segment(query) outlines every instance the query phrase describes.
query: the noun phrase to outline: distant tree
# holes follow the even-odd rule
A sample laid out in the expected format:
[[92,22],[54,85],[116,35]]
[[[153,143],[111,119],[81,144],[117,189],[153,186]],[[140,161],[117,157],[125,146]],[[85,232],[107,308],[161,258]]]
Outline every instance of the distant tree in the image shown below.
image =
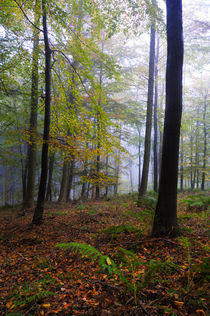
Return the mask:
[[158,68],[159,50],[159,37],[157,33],[157,44],[155,60],[155,72],[154,76],[155,82],[155,87],[154,106],[154,142],[153,146],[154,160],[153,169],[154,167],[154,184],[153,182],[154,187],[154,191],[157,192],[158,188],[158,131],[157,116],[158,98]]
[[182,79],[183,57],[183,39],[182,16],[182,0],[166,0],[167,14],[167,60],[166,83],[166,103],[164,129],[161,170],[158,200],[153,224],[152,235],[155,236],[177,235],[178,231],[177,216],[177,192],[178,170],[179,143],[182,109]]
[[204,102],[203,117],[203,127],[204,139],[203,156],[203,169],[202,176],[201,189],[204,190],[205,188],[205,181],[206,165],[207,148],[207,137],[206,116],[207,102],[207,98],[208,92],[207,92],[204,98]]
[[150,47],[149,68],[148,93],[147,98],[147,104],[146,125],[145,137],[144,146],[144,151],[143,168],[142,173],[141,184],[139,188],[139,199],[146,193],[148,181],[149,167],[150,156],[151,142],[152,119],[153,98],[154,82],[154,73],[155,51],[155,31],[154,22],[152,23],[150,34]]

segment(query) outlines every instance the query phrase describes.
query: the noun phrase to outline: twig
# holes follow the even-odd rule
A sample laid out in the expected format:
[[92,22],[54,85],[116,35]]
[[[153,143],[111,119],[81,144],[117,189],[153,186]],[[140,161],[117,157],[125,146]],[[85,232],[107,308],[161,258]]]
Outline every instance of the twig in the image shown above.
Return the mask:
[[17,0],[14,0],[14,1],[22,12],[25,17],[30,24],[34,27],[41,32],[43,32],[43,30],[36,26],[28,17],[22,7],[23,6],[19,4]]

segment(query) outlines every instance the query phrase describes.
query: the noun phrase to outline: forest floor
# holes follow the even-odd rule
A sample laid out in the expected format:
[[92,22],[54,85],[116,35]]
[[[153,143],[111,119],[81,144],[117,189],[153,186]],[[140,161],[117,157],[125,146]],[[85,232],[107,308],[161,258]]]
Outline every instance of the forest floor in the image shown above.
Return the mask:
[[[188,194],[181,194],[179,198],[179,210],[178,215],[181,232],[180,237],[174,239],[164,238],[151,238],[150,234],[154,212],[155,196],[149,196],[142,202],[142,206],[138,207],[133,195],[116,196],[108,200],[91,201],[60,205],[55,203],[47,204],[44,216],[44,223],[40,226],[31,226],[33,213],[28,211],[24,217],[15,209],[0,209],[0,315],[16,316],[25,315],[136,315],[207,315],[208,311],[209,251],[208,236],[209,232],[208,219],[209,212],[203,199],[198,198]],[[55,246],[61,243],[70,243],[73,242],[90,245],[96,249],[76,245],[74,249],[66,249]]]

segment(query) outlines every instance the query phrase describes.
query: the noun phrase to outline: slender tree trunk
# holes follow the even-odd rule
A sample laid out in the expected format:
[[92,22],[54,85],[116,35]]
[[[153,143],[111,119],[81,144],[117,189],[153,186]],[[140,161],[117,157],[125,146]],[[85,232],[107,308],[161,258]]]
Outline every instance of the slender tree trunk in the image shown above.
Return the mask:
[[55,151],[53,151],[50,155],[49,160],[49,164],[48,179],[47,190],[46,197],[46,201],[52,201],[52,179],[54,166],[55,156]]
[[164,128],[162,158],[161,171],[158,200],[155,213],[152,232],[152,236],[168,236],[166,235],[176,236],[178,232],[177,213],[177,192],[178,170],[179,143],[182,109],[182,79],[183,57],[183,41],[182,18],[182,0],[166,0],[167,12],[167,41],[168,45],[167,50],[166,92],[166,104]]
[[62,176],[60,191],[59,197],[58,201],[61,202],[67,202],[66,197],[67,199],[67,189],[68,187],[69,175],[70,161],[68,160],[64,160]]
[[[100,168],[100,149],[101,145],[100,136],[101,132],[100,123],[100,113],[98,110],[97,117],[97,146],[98,152],[96,160],[96,166],[97,176],[99,176]],[[102,64],[101,62],[100,69],[99,78],[100,90],[98,104],[100,108],[101,105],[101,95],[102,83],[103,69]],[[96,192],[95,190],[96,195],[96,199],[99,199],[100,197],[100,188],[98,182],[96,186]],[[102,37],[102,43],[101,41],[102,47],[102,53],[103,55],[104,47],[104,41]]]
[[[87,197],[86,193],[85,195],[86,192],[87,181],[84,181],[83,179],[81,194],[81,199],[85,199],[85,196]],[[87,161],[85,161],[84,166],[83,174],[86,178],[87,174]]]
[[190,180],[191,189],[194,189],[193,174],[193,137],[191,134],[190,139],[190,165],[191,163],[190,172],[190,178],[191,182]]
[[138,140],[138,192],[140,188],[141,178],[141,131],[139,126],[137,126],[138,136],[139,137]]
[[203,169],[202,176],[201,189],[204,190],[205,190],[205,178],[206,166],[206,162],[207,146],[207,134],[206,121],[206,117],[207,101],[207,94],[206,94],[204,102],[203,120],[203,124],[204,140],[203,157]]
[[47,24],[47,19],[46,0],[42,0],[43,22],[44,41],[45,45],[45,112],[44,123],[43,144],[42,148],[41,169],[41,175],[39,187],[38,197],[37,204],[34,214],[32,223],[38,225],[42,223],[43,217],[44,205],[46,190],[47,179],[48,169],[48,153],[49,143],[50,121],[50,116],[51,94],[51,50],[49,44]]
[[157,34],[157,49],[155,59],[155,89],[154,108],[154,149],[153,147],[154,155],[154,191],[157,192],[158,188],[158,162],[157,145],[158,133],[157,120],[157,116],[158,98],[158,68],[159,50],[159,37]]
[[71,192],[73,180],[74,174],[74,165],[75,161],[73,157],[72,160],[70,162],[69,172],[68,176],[68,180],[67,191],[66,200],[67,202],[71,200]]
[[[39,30],[34,27],[33,41],[32,64],[32,75],[31,98],[31,110],[30,114],[29,135],[28,151],[27,158],[28,169],[27,174],[27,184],[26,193],[23,204],[24,209],[30,208],[34,208],[34,195],[35,189],[36,167],[36,163],[37,147],[36,143],[37,125],[38,100],[38,91],[39,75],[38,71],[39,51]],[[39,13],[35,12],[35,17],[34,21],[37,26],[39,23]],[[38,7],[36,0],[35,11],[37,11]]]
[[138,196],[139,196],[139,201],[140,203],[140,198],[146,193],[148,181],[149,169],[150,156],[151,140],[152,118],[153,97],[154,79],[154,70],[155,48],[155,30],[154,25],[151,26],[150,41],[150,50],[149,67],[149,71],[148,90],[147,105],[146,126],[145,138],[144,149],[144,154],[143,167],[142,174],[141,183]]
[[131,159],[129,159],[129,167],[130,181],[131,192],[133,192],[133,180],[132,167],[133,163]]
[[184,157],[183,148],[183,138],[181,135],[181,157],[180,161],[181,159],[180,164],[180,190],[183,191],[183,168],[184,160],[183,162]]
[[[106,175],[108,178],[108,171],[109,157],[107,153],[106,160]],[[105,195],[103,196],[107,197],[108,195],[108,190],[109,186],[107,185],[106,184],[105,191]]]
[[[116,158],[115,163],[115,181],[116,181],[114,185],[114,193],[115,195],[118,194],[119,177],[120,169],[120,165],[118,161],[117,160]],[[122,132],[122,127],[120,124],[119,137],[120,142],[121,142]],[[120,159],[120,150],[118,150],[118,156]]]

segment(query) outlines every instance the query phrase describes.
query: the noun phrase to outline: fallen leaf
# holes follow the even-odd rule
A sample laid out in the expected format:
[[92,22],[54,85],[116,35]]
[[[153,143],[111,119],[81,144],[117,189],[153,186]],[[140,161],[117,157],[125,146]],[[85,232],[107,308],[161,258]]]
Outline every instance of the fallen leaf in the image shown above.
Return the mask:
[[176,301],[174,301],[175,305],[179,308],[177,309],[182,309],[182,307],[184,304],[184,302]]
[[49,308],[50,307],[50,303],[46,303],[46,304],[41,305],[46,308]]

